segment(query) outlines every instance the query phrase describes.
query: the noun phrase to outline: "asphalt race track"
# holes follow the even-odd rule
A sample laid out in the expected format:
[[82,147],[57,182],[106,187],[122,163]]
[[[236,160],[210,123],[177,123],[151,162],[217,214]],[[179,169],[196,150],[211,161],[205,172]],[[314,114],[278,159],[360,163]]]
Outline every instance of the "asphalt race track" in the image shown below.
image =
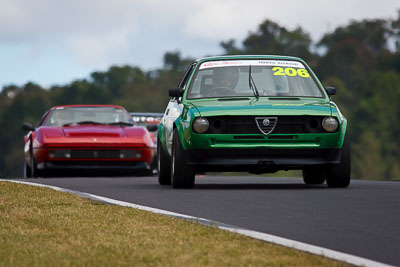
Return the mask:
[[245,228],[328,248],[385,263],[400,266],[400,182],[386,182],[353,180],[351,186],[345,189],[330,189],[323,185],[311,186],[303,184],[302,179],[290,178],[267,178],[259,176],[242,177],[238,176],[209,176],[201,177],[197,176],[195,189],[173,189],[169,186],[159,186],[156,177],[59,178],[31,179],[25,181],[41,183],[94,194],[133,203],[208,219]]

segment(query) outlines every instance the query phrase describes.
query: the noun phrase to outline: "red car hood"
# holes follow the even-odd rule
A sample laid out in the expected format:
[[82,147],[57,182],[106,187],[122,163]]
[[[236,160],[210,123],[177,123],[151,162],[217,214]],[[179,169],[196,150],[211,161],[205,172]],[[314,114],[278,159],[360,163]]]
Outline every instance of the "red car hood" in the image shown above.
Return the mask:
[[126,127],[104,126],[99,126],[95,125],[97,126],[76,126],[62,127],[62,130],[64,137],[72,137],[70,138],[77,137],[126,137],[127,135],[126,131]]
[[149,133],[144,127],[137,126],[131,127],[108,126],[102,125],[81,125],[79,126],[53,127],[41,127],[38,129],[36,134],[37,140],[41,145],[50,146],[145,146],[150,147],[154,146]]

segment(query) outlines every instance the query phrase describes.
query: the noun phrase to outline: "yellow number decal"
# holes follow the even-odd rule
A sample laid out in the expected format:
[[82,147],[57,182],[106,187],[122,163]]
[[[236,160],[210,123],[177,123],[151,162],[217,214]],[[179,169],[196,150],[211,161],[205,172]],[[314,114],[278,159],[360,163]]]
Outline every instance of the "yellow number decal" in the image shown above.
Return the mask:
[[273,67],[272,70],[274,73],[273,75],[285,75],[284,73],[284,69],[280,67]]
[[285,74],[288,76],[296,76],[297,74],[296,70],[293,68],[285,68]]
[[306,78],[310,76],[306,69],[297,69],[297,74],[302,77]]
[[311,77],[306,69],[301,69],[287,68],[277,67],[273,67],[272,70],[274,72],[273,75],[276,76],[285,76],[283,75],[292,76],[297,76],[297,75],[304,78]]

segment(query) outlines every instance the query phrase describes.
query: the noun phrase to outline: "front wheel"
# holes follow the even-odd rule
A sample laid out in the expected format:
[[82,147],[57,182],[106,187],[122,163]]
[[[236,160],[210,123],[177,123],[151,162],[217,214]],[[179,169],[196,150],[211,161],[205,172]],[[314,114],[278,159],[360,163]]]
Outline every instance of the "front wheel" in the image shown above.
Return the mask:
[[158,138],[157,147],[157,161],[158,177],[158,181],[160,185],[170,185],[171,183],[171,169],[170,162],[162,146],[160,137]]
[[195,181],[195,173],[192,167],[187,165],[184,157],[182,144],[181,144],[177,130],[175,128],[173,135],[172,157],[171,158],[171,178],[172,184],[174,188],[193,188]]
[[34,159],[33,154],[32,154],[31,158],[31,162],[30,162],[31,164],[30,169],[31,177],[34,178],[38,178],[39,176],[39,171],[38,171],[36,163]]
[[325,172],[326,179],[328,187],[341,188],[348,187],[350,183],[351,177],[351,160],[350,143],[349,139],[348,134],[346,134],[341,152],[341,159],[339,164],[333,164],[326,167]]
[[24,170],[23,174],[25,179],[32,178],[31,169],[25,161],[24,164]]

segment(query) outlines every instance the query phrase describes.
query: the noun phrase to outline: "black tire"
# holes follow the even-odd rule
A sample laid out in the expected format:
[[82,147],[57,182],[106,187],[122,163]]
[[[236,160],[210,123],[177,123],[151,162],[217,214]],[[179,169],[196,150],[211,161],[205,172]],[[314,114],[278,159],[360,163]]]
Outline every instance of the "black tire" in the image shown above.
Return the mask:
[[39,176],[39,172],[37,168],[36,164],[34,160],[33,153],[31,156],[31,162],[30,162],[31,164],[30,169],[31,177],[34,178],[38,178]]
[[318,167],[308,167],[304,169],[303,170],[303,179],[305,184],[321,184],[325,182],[325,178],[324,173],[322,168]]
[[170,185],[171,183],[171,167],[170,162],[162,146],[160,137],[158,138],[157,147],[157,161],[158,177],[158,181],[160,185]]
[[171,165],[171,181],[174,188],[193,188],[195,181],[195,173],[192,167],[187,165],[184,157],[183,150],[179,137],[178,133],[176,129],[174,129],[173,138],[172,150]]
[[157,155],[154,155],[154,156],[153,160],[151,164],[151,168],[150,175],[153,176],[157,176],[158,174],[158,162]]
[[346,134],[341,152],[341,159],[339,164],[334,164],[330,165],[325,168],[325,175],[328,187],[335,188],[341,188],[348,187],[350,183],[351,177],[351,160],[350,143],[349,139],[348,134]]
[[32,178],[31,169],[27,163],[25,161],[24,164],[24,170],[23,174],[25,179],[27,179]]

